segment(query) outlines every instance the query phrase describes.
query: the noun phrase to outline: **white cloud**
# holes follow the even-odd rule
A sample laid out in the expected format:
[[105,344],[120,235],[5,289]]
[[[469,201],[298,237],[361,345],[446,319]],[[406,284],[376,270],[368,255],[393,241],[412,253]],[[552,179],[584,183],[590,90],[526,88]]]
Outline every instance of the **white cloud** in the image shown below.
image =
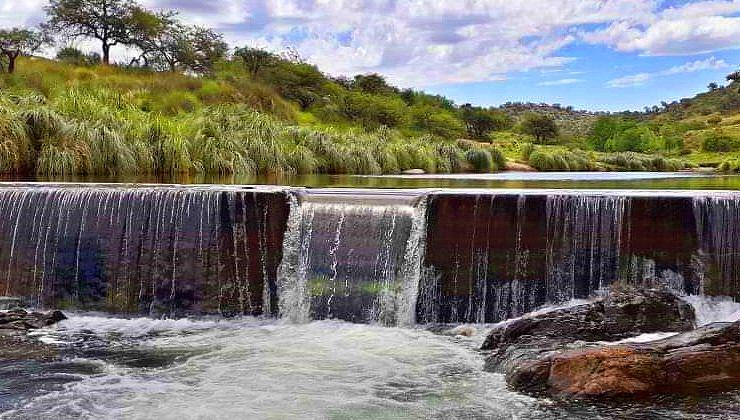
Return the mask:
[[661,72],[660,74],[665,75],[693,72],[704,70],[717,70],[730,67],[730,65],[723,60],[712,57],[704,60],[697,60],[693,62],[688,62],[681,65],[675,66]]
[[665,70],[653,73],[641,73],[622,77],[606,82],[606,86],[612,88],[620,88],[640,86],[657,76],[666,76],[684,73],[688,73],[706,70],[720,70],[731,66],[723,60],[716,59],[715,57],[711,57],[704,60],[698,60],[671,67]]
[[706,1],[696,2],[650,14],[648,20],[625,17],[616,20],[604,28],[591,32],[580,31],[581,38],[588,43],[604,44],[623,52],[636,52],[646,55],[662,56],[669,55],[694,55],[726,49],[740,48],[740,17],[736,16],[740,11],[740,0],[731,1]]
[[[616,50],[651,55],[684,55],[740,47],[740,1],[701,1],[661,11],[659,0],[559,0],[556,7],[551,0],[252,0],[140,0],[146,7],[177,9],[184,21],[215,28],[224,33],[230,45],[256,45],[280,51],[288,47],[294,48],[304,57],[329,73],[349,75],[366,72],[381,72],[393,82],[405,87],[423,87],[433,85],[502,80],[512,73],[532,70],[543,71],[564,70],[575,58],[563,53],[563,48],[577,41],[606,45]],[[42,20],[44,0],[0,0],[0,27],[35,24]]]
[[652,78],[652,74],[648,73],[638,73],[640,74],[631,75],[611,80],[606,83],[606,86],[612,88],[620,88],[640,86]]
[[567,78],[566,79],[562,79],[551,81],[542,82],[537,85],[544,86],[553,86],[566,85],[583,82],[583,79]]

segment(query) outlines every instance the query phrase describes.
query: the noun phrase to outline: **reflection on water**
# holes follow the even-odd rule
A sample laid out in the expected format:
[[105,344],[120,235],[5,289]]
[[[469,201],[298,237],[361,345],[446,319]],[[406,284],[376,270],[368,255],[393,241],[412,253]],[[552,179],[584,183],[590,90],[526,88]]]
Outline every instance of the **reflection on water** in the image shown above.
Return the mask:
[[569,172],[547,173],[505,172],[492,174],[411,175],[369,176],[343,175],[261,175],[255,176],[231,175],[178,174],[165,176],[150,174],[127,176],[107,176],[24,177],[0,175],[0,181],[11,182],[81,182],[197,184],[283,185],[315,188],[330,187],[365,188],[496,188],[519,189],[534,188],[557,189],[664,189],[731,190],[740,190],[740,175],[715,175],[693,172]]

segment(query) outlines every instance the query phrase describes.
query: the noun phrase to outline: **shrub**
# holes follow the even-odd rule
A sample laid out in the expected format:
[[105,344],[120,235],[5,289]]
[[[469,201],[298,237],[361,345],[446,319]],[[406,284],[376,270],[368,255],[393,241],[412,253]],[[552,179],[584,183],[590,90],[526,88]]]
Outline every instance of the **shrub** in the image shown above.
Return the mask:
[[492,160],[491,155],[488,151],[481,148],[472,149],[467,152],[466,157],[468,162],[472,167],[474,171],[482,173],[486,173],[491,172],[493,168],[493,164]]
[[536,149],[536,147],[531,143],[526,143],[522,146],[521,151],[521,158],[525,161],[529,161],[531,155]]
[[494,169],[501,171],[506,169],[506,158],[504,153],[499,149],[495,147],[492,147],[490,152],[491,156],[496,168]]
[[740,150],[740,142],[739,140],[715,131],[704,138],[702,142],[702,150],[709,152],[731,152]]
[[157,105],[157,110],[165,115],[174,116],[181,112],[189,113],[195,111],[200,106],[200,102],[196,96],[188,92],[176,91],[165,95]]

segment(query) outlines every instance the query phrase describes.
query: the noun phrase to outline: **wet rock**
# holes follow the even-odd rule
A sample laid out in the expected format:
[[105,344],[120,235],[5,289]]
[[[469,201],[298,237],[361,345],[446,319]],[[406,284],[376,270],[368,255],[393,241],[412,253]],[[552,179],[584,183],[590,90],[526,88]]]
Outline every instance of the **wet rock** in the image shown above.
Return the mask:
[[8,310],[14,308],[20,308],[26,305],[23,299],[18,297],[14,297],[0,296],[0,310]]
[[532,316],[527,316],[501,324],[491,331],[482,346],[482,350],[498,350],[506,346],[515,345],[526,346],[531,344],[541,348],[544,341],[550,346],[569,343],[577,340],[588,341],[614,341],[646,333],[659,332],[679,332],[692,330],[695,325],[695,314],[692,306],[669,292],[658,290],[641,290],[637,291],[621,290],[612,292],[606,297],[587,304],[552,311]]
[[733,389],[740,386],[740,322],[713,324],[663,340],[645,344],[626,344],[569,350],[565,349],[543,352],[535,357],[507,364],[506,381],[512,388],[526,393],[556,397],[596,398],[674,393],[682,394]]
[[67,318],[61,311],[56,310],[45,313],[33,312],[28,312],[19,308],[6,312],[0,313],[0,330],[17,330],[24,331],[42,328],[53,325]]

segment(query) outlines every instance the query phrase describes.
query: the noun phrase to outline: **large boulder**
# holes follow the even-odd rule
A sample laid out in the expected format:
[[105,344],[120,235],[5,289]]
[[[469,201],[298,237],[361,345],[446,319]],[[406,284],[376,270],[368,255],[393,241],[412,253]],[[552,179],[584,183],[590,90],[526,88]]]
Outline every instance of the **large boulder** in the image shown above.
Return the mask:
[[647,395],[663,393],[694,393],[699,391],[732,389],[740,385],[740,322],[713,324],[663,340],[641,344],[602,345],[595,347],[584,345],[579,349],[562,349],[542,352],[530,358],[507,364],[506,375],[507,384],[516,390],[531,394],[565,398],[596,398]]
[[33,312],[28,312],[20,308],[16,308],[7,312],[0,312],[0,330],[19,330],[23,331],[42,328],[53,325],[67,318],[61,311],[56,310],[45,313]]
[[482,346],[482,350],[496,350],[506,346],[535,344],[540,347],[544,341],[553,344],[564,344],[578,340],[587,341],[614,341],[646,333],[659,332],[679,332],[692,330],[695,326],[695,314],[692,306],[671,293],[660,290],[616,290],[605,297],[590,303],[524,317],[499,324],[490,332]]

